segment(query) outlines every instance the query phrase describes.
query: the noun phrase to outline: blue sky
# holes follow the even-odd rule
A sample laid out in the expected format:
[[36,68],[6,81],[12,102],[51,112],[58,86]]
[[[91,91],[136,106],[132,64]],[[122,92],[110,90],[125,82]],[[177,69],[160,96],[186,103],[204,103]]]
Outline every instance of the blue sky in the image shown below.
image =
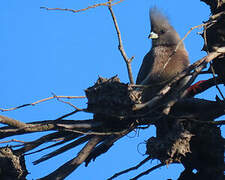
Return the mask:
[[[117,74],[122,82],[128,82],[126,67],[118,50],[117,37],[110,14],[107,7],[100,7],[76,14],[62,11],[47,11],[39,8],[43,6],[64,8],[79,9],[104,1],[84,0],[80,1],[66,0],[37,0],[33,1],[27,0],[2,0],[0,8],[0,14],[2,25],[0,29],[1,69],[0,74],[2,87],[0,91],[1,100],[0,107],[7,108],[33,102],[51,96],[52,92],[58,95],[78,96],[84,94],[84,90],[90,86],[101,76],[109,78]],[[113,7],[121,31],[124,47],[128,56],[135,56],[132,66],[135,79],[143,57],[150,49],[151,43],[147,37],[150,31],[149,14],[149,7],[157,6],[169,17],[170,21],[182,38],[190,28],[199,24],[208,19],[210,12],[208,7],[200,1],[191,0],[187,3],[177,0],[164,1],[160,0],[150,0],[135,1],[123,0],[125,1]],[[98,180],[105,179],[120,171],[136,164],[144,158],[137,150],[137,145],[155,134],[153,127],[141,132],[137,135],[133,132],[119,141],[105,154],[98,158],[86,168],[82,165],[66,179],[76,179],[87,180],[94,179]],[[73,110],[70,106],[53,100],[35,106],[8,112],[0,113],[25,122],[54,119]],[[75,156],[81,147],[79,147],[39,165],[33,166],[31,162],[39,158],[40,154],[26,157],[29,173],[28,180],[44,176]],[[192,63],[207,54],[201,51],[203,44],[202,38],[196,33],[202,30],[197,28],[184,41]],[[153,179],[164,180],[168,178],[177,178],[182,170],[182,166],[172,165],[156,170],[142,179]],[[155,160],[148,163],[135,173],[130,173],[119,178],[126,180],[160,162]],[[209,99],[214,99],[217,92],[214,88],[200,96]],[[38,138],[40,134],[34,134],[27,136],[20,136],[16,139],[29,141]],[[70,119],[90,119],[90,114],[81,113],[70,117]],[[86,107],[86,100],[72,100],[75,105],[82,108]],[[143,154],[145,151],[144,145],[140,145],[139,149]],[[209,78],[206,76],[202,76],[198,79]]]

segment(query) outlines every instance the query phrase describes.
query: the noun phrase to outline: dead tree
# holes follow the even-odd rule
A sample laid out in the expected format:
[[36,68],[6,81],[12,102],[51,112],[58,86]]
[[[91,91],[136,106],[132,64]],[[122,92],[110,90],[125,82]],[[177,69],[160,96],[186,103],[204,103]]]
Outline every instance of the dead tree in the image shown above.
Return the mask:
[[[114,143],[133,130],[143,128],[143,125],[148,126],[152,125],[156,127],[157,132],[155,137],[149,137],[146,144],[146,154],[149,156],[136,166],[116,174],[108,179],[113,179],[120,175],[136,169],[146,162],[151,159],[157,159],[162,163],[149,169],[133,178],[133,180],[149,173],[159,167],[173,163],[180,163],[186,168],[180,175],[179,180],[224,180],[224,147],[225,141],[221,134],[220,126],[225,124],[225,121],[215,121],[215,119],[225,114],[225,98],[221,99],[217,98],[216,101],[194,98],[195,95],[201,93],[214,86],[218,88],[218,84],[225,84],[225,76],[224,72],[225,66],[225,1],[221,0],[210,1],[206,0],[202,0],[210,6],[212,14],[208,21],[201,25],[204,29],[202,36],[205,43],[203,49],[209,54],[197,61],[169,82],[154,98],[147,102],[142,102],[142,93],[145,86],[135,85],[133,83],[132,73],[130,64],[133,58],[129,59],[123,49],[121,38],[115,16],[111,6],[121,1],[116,2],[110,1],[100,4],[108,7],[118,34],[119,44],[120,51],[127,65],[129,77],[131,84],[123,84],[116,76],[109,79],[103,78],[99,78],[95,84],[85,90],[86,96],[88,100],[88,105],[86,109],[80,109],[74,106],[76,110],[55,120],[26,123],[3,116],[0,116],[0,123],[7,125],[0,128],[0,139],[7,137],[23,134],[28,134],[34,132],[55,131],[31,142],[23,143],[22,147],[7,146],[0,149],[1,158],[0,169],[0,179],[26,179],[27,172],[24,160],[24,155],[31,155],[30,151],[47,142],[57,139],[60,139],[52,145],[47,146],[43,149],[51,148],[69,141],[73,140],[71,143],[67,144],[35,161],[34,164],[38,164],[81,144],[86,143],[78,155],[45,177],[41,180],[62,179],[66,177],[84,162],[86,166],[93,160],[110,149]],[[194,89],[190,87],[194,80],[202,71],[210,62],[210,68],[207,72],[213,74],[212,78],[199,83],[197,88]],[[66,120],[67,117],[80,111],[93,113],[93,118],[86,120]],[[183,88],[178,90],[173,87],[180,79],[191,74],[191,78]],[[53,9],[45,8],[49,10],[64,10],[78,12],[70,9]],[[60,100],[67,97],[54,96],[50,98],[56,98]],[[15,109],[34,104],[21,105]],[[196,169],[196,173],[192,172]],[[35,152],[40,152],[42,149]]]

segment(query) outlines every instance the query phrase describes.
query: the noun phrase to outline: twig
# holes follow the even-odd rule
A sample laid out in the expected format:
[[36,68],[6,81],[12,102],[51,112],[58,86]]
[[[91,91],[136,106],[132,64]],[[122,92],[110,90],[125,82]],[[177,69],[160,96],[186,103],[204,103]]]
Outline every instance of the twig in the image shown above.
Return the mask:
[[60,98],[71,99],[77,99],[86,98],[86,96],[58,96],[52,95],[54,96],[43,99],[37,101],[33,103],[31,103],[31,105],[35,105],[42,102],[56,98]]
[[61,97],[59,97],[53,93],[52,92],[54,98],[55,97],[58,101],[62,102],[71,106],[75,109],[79,111],[83,111],[83,109],[81,109],[72,104],[72,103],[64,101],[61,99],[59,98]]
[[88,165],[92,159],[97,159],[95,158],[99,156],[104,153],[105,153],[113,146],[114,142],[115,142],[121,138],[126,135],[130,132],[136,127],[134,126],[121,134],[117,135],[111,135],[106,137],[106,135],[104,141],[98,146],[94,148],[87,158],[86,158],[85,162],[85,166],[89,166]]
[[115,174],[111,177],[106,180],[111,180],[117,177],[130,171],[138,169],[140,167],[145,163],[151,159],[151,157],[149,156],[146,158],[137,165],[135,166],[120,172]]
[[57,99],[61,98],[70,99],[75,99],[86,98],[86,96],[58,96],[52,95],[54,96],[43,99],[37,101],[32,103],[26,104],[11,108],[6,109],[0,108],[0,111],[4,112],[6,111],[10,111],[22,108],[28,106],[33,106],[42,102],[43,102],[53,99],[57,98]]
[[0,144],[6,143],[15,142],[23,143],[23,144],[27,143],[27,142],[19,140],[13,139],[6,141],[0,141]]
[[213,78],[215,79],[214,83],[219,93],[224,101],[225,101],[225,98],[222,92],[219,87],[215,77],[215,72],[214,68],[211,63],[210,61],[210,68],[212,72]]
[[[177,93],[171,96],[170,96],[166,103],[164,103],[166,107],[164,108],[163,113],[168,115],[172,106],[176,103],[179,99],[187,96],[189,91],[188,92],[188,87],[190,87],[190,86],[194,81],[202,70],[202,69],[206,67],[207,63],[214,59],[214,58],[218,56],[217,54],[218,52],[214,53],[216,54],[211,54],[212,58],[211,56],[212,59],[209,60],[209,57],[206,57],[204,61],[195,67],[194,71],[192,75],[192,76],[181,89],[175,90],[176,92]],[[170,87],[172,87],[173,83],[172,82]],[[188,75],[186,73],[186,75],[184,77]],[[178,80],[174,82],[174,83],[178,81]]]
[[81,9],[77,10],[65,8],[54,8],[40,7],[41,9],[50,10],[71,11],[70,12],[76,13],[88,10],[88,9],[95,8],[99,6],[108,6],[110,12],[114,23],[114,25],[116,29],[119,42],[119,46],[118,47],[121,54],[125,61],[127,67],[129,79],[131,84],[134,84],[134,81],[132,73],[131,63],[134,58],[134,56],[133,56],[130,58],[128,58],[124,50],[122,42],[121,35],[116,18],[113,12],[112,7],[112,6],[117,4],[123,1],[124,0],[119,0],[118,2],[112,3],[115,0],[108,0],[108,2],[96,4],[91,6],[89,6],[86,8]]
[[[203,26],[205,26],[210,23],[205,23],[203,24],[202,24],[195,26],[191,28],[190,29],[181,40],[180,40],[175,49],[171,54],[166,62],[163,67],[161,72],[163,72],[164,71],[166,67],[169,63],[172,58],[172,57],[176,52],[177,50],[185,39],[191,32],[192,31],[197,28],[199,28]],[[143,84],[145,84],[143,83],[149,79],[149,77],[148,75],[142,83]]]
[[25,153],[26,152],[31,150],[47,142],[49,142],[56,137],[62,137],[61,132],[53,132],[55,133],[51,133],[41,137],[38,139],[31,142],[29,142],[23,145],[25,146],[19,149],[17,149],[13,152],[17,155],[20,155]]
[[[208,25],[210,23],[206,23],[202,24],[195,26],[191,28],[190,29],[181,40],[180,40],[175,49],[171,54],[164,65],[160,73],[162,73],[165,69],[166,67],[169,63],[172,58],[172,57],[176,52],[177,50],[180,46],[184,40],[191,32],[193,30],[197,28],[201,28],[200,27]],[[145,85],[146,83],[149,79],[151,74],[148,74],[145,78],[141,83],[141,85]]]
[[[58,120],[54,120],[38,121],[34,122],[25,124],[26,126],[14,128],[6,126],[7,127],[1,127],[0,130],[0,139],[3,138],[17,135],[30,133],[35,132],[45,131],[56,130],[57,128],[56,124],[59,123],[65,124],[65,122],[72,123],[72,121],[70,120],[60,120],[56,119]],[[16,124],[15,126],[11,125],[14,127],[16,127]],[[7,122],[6,124],[8,124]]]
[[204,48],[206,48],[207,55],[209,53],[207,41],[207,38],[206,31],[208,27],[206,26],[204,26],[203,34],[204,44]]
[[136,180],[141,177],[148,174],[154,170],[165,165],[166,164],[162,163],[160,164],[159,164],[151,168],[146,171],[143,172],[131,179],[129,180]]
[[[43,122],[45,121],[41,122],[38,123],[40,124],[25,124],[25,126],[19,127],[16,126],[20,124],[12,125],[13,127],[17,127],[16,129],[14,128],[6,127],[0,128],[0,137],[4,135],[7,135],[5,134],[1,134],[4,133],[15,133],[14,135],[29,133],[36,132],[44,131],[55,130],[56,128],[56,122],[54,121]],[[11,127],[11,122],[6,122],[8,123],[4,123],[10,125]],[[18,120],[14,120],[15,123]],[[7,137],[9,136],[8,134]]]
[[[207,25],[211,25],[213,22],[214,21],[210,21],[193,27],[191,28],[190,29],[181,40],[180,40],[175,49],[171,54],[166,62],[163,67],[161,72],[163,72],[168,64],[172,58],[172,57],[176,52],[177,50],[185,39],[191,32],[192,31],[197,28],[204,27],[204,28],[205,29],[206,29]],[[149,79],[150,73],[144,80],[143,82],[142,80],[142,84],[146,84],[144,83]],[[204,30],[204,31],[205,34],[205,30]]]
[[62,120],[64,118],[72,115],[78,112],[81,112],[78,110],[74,110],[76,111],[73,111],[62,116],[56,119],[56,122],[58,120]]
[[211,16],[209,19],[211,20],[215,20],[219,18],[221,16],[225,14],[225,11],[221,11],[223,12],[220,12]]
[[204,26],[206,26],[210,23],[204,23],[199,25],[198,25],[190,28],[190,29],[181,40],[180,40],[175,49],[174,52],[175,53],[181,44],[191,32],[192,31],[197,28],[200,28]]
[[[80,136],[79,134],[73,134],[75,133],[68,134],[71,132],[67,132],[66,131],[67,135],[65,135],[64,139],[61,141],[51,145],[45,147],[29,153],[25,153],[24,155],[29,155],[37,153],[50,148],[63,144],[76,138]],[[64,131],[63,133],[65,133]]]
[[126,54],[124,50],[121,36],[121,32],[120,32],[118,24],[114,13],[112,9],[112,7],[111,0],[109,0],[108,3],[108,8],[111,14],[114,24],[116,30],[119,43],[119,46],[118,47],[121,54],[126,64],[128,72],[129,79],[131,84],[134,84],[134,81],[132,73],[131,63],[134,58],[135,57],[132,57],[129,59]]
[[[101,6],[108,6],[110,2],[104,2],[106,3],[101,3],[90,6],[89,6],[86,8],[81,9],[77,10],[65,8],[54,8],[40,7],[41,9],[50,10],[54,10],[65,11],[69,11],[75,13],[76,13],[88,10],[89,9],[95,8]],[[123,1],[124,0],[119,0],[119,1],[112,4],[111,4],[112,6],[117,4]],[[115,0],[111,0],[111,2],[113,1]]]
[[84,136],[80,138],[68,144],[67,144],[64,146],[48,154],[43,156],[39,159],[33,162],[34,165],[38,164],[49,159],[58,155],[69,150],[70,149],[71,149],[81,144],[82,144],[90,139],[93,136]]
[[198,123],[206,124],[219,125],[225,125],[225,120],[215,121],[203,121],[194,119],[188,118],[189,121],[192,121]]
[[[214,79],[215,79],[215,85],[219,93],[223,99],[224,101],[225,99],[217,83],[215,76],[215,71],[213,67],[211,61],[210,64],[210,69]],[[206,51],[208,55],[209,53],[207,41],[207,39],[206,32],[207,28],[210,28],[206,26],[208,25],[204,26],[203,36],[204,42],[204,47],[206,47]],[[219,13],[212,16],[210,18],[211,21],[216,19],[222,15],[223,14],[225,13],[223,12],[221,13]],[[209,24],[210,26],[213,24]]]
[[89,141],[83,148],[76,157],[66,163],[60,167],[52,173],[44,177],[39,179],[40,180],[42,180],[63,179],[66,177],[78,167],[79,167],[80,164],[83,163],[88,156],[92,150],[102,139],[101,137],[97,136],[96,136],[89,140]]

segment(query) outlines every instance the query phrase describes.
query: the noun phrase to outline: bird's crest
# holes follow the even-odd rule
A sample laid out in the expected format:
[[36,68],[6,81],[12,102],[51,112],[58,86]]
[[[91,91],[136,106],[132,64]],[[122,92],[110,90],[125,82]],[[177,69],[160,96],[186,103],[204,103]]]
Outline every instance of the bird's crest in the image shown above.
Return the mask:
[[169,22],[168,17],[167,17],[163,14],[162,14],[158,8],[154,7],[155,8],[151,8],[150,11],[150,17],[151,25],[152,29],[156,28],[160,28],[161,29],[162,27],[167,28],[172,28],[172,27]]

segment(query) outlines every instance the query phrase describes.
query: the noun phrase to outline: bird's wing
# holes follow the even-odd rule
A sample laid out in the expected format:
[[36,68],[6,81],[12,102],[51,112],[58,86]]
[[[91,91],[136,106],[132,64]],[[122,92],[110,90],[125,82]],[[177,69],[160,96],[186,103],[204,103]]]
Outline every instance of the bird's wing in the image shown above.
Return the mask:
[[152,53],[150,50],[145,56],[142,63],[141,67],[138,73],[137,79],[136,80],[136,84],[141,84],[141,83],[147,76],[151,71],[151,69],[153,65],[154,60],[152,54]]

